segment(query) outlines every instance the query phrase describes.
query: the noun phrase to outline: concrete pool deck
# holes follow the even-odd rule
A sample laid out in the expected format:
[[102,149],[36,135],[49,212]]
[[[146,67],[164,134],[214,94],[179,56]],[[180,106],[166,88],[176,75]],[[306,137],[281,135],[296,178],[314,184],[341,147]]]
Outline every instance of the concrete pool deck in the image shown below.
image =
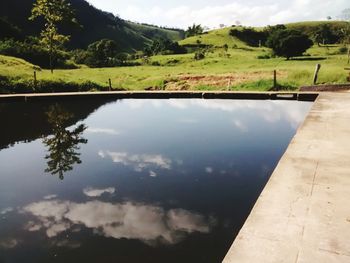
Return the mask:
[[313,263],[350,262],[350,93],[321,93],[315,103],[310,113],[292,141],[258,200],[254,208],[240,232],[223,262],[228,263]]

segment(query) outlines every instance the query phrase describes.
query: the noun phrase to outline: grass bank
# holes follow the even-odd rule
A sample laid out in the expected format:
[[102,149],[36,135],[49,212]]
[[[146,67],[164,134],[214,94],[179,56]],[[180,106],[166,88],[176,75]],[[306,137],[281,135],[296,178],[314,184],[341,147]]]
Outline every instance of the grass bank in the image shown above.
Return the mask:
[[[106,90],[109,86],[109,79],[111,79],[113,89],[136,90],[247,90],[263,91],[272,89],[273,70],[277,70],[278,81],[283,89],[295,90],[301,86],[311,85],[316,64],[320,62],[322,66],[319,76],[318,84],[327,84],[346,83],[348,74],[344,69],[347,65],[347,59],[346,54],[341,54],[339,45],[324,47],[315,46],[308,50],[306,56],[288,61],[283,58],[272,58],[269,48],[253,48],[228,35],[227,29],[211,31],[205,35],[189,38],[180,43],[185,45],[194,44],[199,40],[201,44],[215,46],[208,52],[203,60],[194,60],[194,54],[174,55],[163,55],[151,57],[150,61],[146,64],[134,67],[100,68],[94,69],[83,66],[77,69],[57,70],[52,75],[49,70],[43,70],[23,60],[11,57],[0,56],[0,75],[2,79],[0,91],[8,93],[28,92],[74,91],[97,90]],[[33,74],[35,69],[37,77],[37,87],[34,89]],[[227,52],[221,47],[227,43],[229,47]]]

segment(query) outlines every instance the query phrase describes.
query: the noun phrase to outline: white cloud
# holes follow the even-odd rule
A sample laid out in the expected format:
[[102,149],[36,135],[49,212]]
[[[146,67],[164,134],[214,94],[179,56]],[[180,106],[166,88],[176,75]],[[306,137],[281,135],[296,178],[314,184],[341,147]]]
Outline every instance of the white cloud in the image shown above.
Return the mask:
[[102,128],[93,128],[89,127],[86,131],[86,132],[91,133],[101,134],[112,135],[119,135],[120,133],[121,132],[114,130],[116,129]]
[[83,191],[84,194],[89,197],[99,197],[106,193],[113,194],[115,193],[115,188],[113,187],[106,188],[104,189],[100,189],[88,187],[89,188],[85,188]]
[[348,0],[283,0],[279,1],[267,0],[260,1],[254,0],[245,1],[241,0],[228,1],[230,0],[206,1],[194,1],[190,2],[181,0],[174,2],[168,2],[154,1],[145,3],[136,0],[115,4],[114,2],[106,0],[89,0],[94,4],[105,10],[118,14],[123,18],[134,21],[185,28],[194,23],[199,23],[206,26],[212,27],[217,27],[221,24],[232,25],[238,20],[245,25],[256,26],[306,20],[318,20],[325,19],[328,15],[337,16],[341,11],[349,6]]
[[166,158],[159,154],[130,154],[123,152],[100,151],[98,155],[102,158],[110,157],[114,163],[118,163],[122,164],[126,166],[132,166],[135,171],[141,172],[147,168],[153,166],[158,168],[167,169],[171,169],[172,160]]
[[27,231],[37,231],[43,228],[46,229],[46,235],[50,238],[55,237],[67,230],[73,229],[73,226],[80,225],[93,230],[97,234],[118,239],[122,238],[133,239],[137,239],[149,244],[154,244],[157,242],[172,244],[178,243],[186,233],[189,234],[194,232],[209,233],[212,221],[201,215],[182,209],[174,209],[167,211],[160,207],[151,205],[137,204],[129,202],[121,204],[114,204],[97,201],[82,203],[75,203],[67,201],[40,201],[42,202],[33,203],[23,208],[23,211],[36,217],[37,223],[30,222],[31,228],[25,227]]
[[[310,104],[306,104],[302,102],[290,101],[273,101],[268,100],[264,101],[244,100],[215,100],[192,99],[188,100],[175,100],[167,102],[169,105],[179,109],[187,109],[194,106],[207,109],[228,112],[235,112],[241,110],[248,111],[246,110],[254,111],[258,116],[262,117],[265,121],[273,123],[284,119],[290,123],[291,127],[295,128],[305,119],[305,112],[310,106]],[[234,125],[242,131],[246,131],[248,128],[241,120],[234,120]]]
[[205,169],[206,173],[211,174],[213,173],[214,169],[211,167],[206,167]]
[[240,120],[233,120],[233,123],[236,128],[242,132],[248,132],[248,127]]
[[43,198],[46,200],[51,200],[57,198],[57,195],[48,195]]
[[6,208],[0,211],[1,216],[2,215],[6,215],[6,214],[11,212],[15,210],[14,209],[10,207],[8,208]]
[[152,171],[150,171],[149,176],[152,177],[157,177],[158,176],[156,172]]
[[9,239],[4,239],[0,240],[0,248],[5,249],[12,249],[14,248],[20,243],[19,240],[12,238],[7,238]]

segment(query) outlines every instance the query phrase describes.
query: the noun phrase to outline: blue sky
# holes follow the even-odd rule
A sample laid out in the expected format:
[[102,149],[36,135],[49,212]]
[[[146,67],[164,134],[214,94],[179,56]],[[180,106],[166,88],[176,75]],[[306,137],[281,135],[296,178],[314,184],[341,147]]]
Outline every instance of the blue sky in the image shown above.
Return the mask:
[[87,0],[92,4],[98,8],[119,15],[121,18],[133,21],[149,23],[158,25],[185,28],[194,23],[198,23],[211,28],[216,28],[221,24],[230,25],[234,24],[238,21],[247,26],[260,26],[297,21],[318,20],[324,20],[328,16],[335,17],[340,14],[343,9],[350,8],[350,0],[247,0],[180,0],[174,1],[146,0]]

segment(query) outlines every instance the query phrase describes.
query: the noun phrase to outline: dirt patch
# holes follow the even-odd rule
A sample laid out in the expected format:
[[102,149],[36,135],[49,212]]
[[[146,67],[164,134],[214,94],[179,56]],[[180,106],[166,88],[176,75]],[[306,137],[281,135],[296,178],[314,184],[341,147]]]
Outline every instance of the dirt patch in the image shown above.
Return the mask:
[[[273,72],[251,72],[235,73],[215,75],[183,75],[166,81],[165,86],[165,90],[187,90],[192,89],[199,86],[207,86],[219,88],[225,88],[234,86],[249,82],[252,82],[264,79],[273,79]],[[278,72],[278,77],[283,77],[288,74],[285,72]]]

